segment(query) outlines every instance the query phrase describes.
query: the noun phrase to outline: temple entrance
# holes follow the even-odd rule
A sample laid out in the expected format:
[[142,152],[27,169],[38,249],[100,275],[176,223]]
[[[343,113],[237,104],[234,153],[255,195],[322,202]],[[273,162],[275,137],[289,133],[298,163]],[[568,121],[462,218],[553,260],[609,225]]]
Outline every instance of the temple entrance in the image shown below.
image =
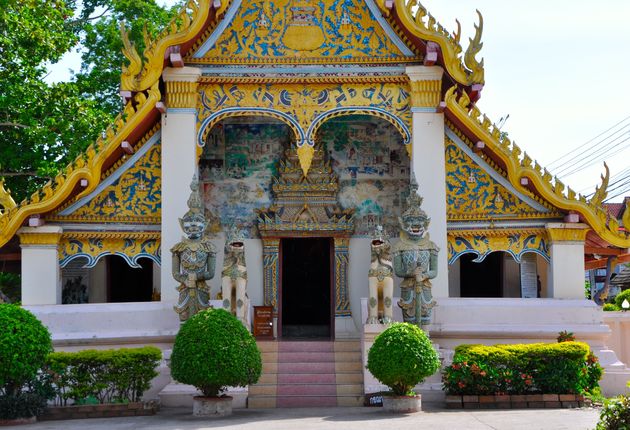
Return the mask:
[[288,238],[281,241],[282,266],[280,324],[283,338],[330,338],[333,332],[332,328],[331,259],[331,238]]

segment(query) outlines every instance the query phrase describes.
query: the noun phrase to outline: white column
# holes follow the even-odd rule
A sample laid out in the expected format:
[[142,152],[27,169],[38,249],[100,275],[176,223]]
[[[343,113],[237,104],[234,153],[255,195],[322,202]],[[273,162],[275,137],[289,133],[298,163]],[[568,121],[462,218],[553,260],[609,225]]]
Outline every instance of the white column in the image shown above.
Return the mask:
[[161,140],[162,156],[161,259],[161,301],[177,302],[177,282],[172,278],[171,247],[181,240],[183,234],[178,220],[188,211],[187,201],[191,191],[190,184],[196,169],[197,108],[196,103],[198,97],[197,88],[197,81],[201,73],[200,69],[189,67],[181,68],[166,68],[163,74],[163,78],[166,84],[167,110],[162,116]]
[[22,305],[53,305],[62,303],[61,288],[61,275],[59,263],[58,248],[62,232],[62,228],[58,226],[45,226],[36,227],[23,227],[18,232],[21,244],[22,284]]
[[584,255],[584,243],[589,227],[584,224],[551,223],[546,225],[551,244],[550,248],[551,260],[549,268],[549,286],[548,297],[566,299],[584,299],[585,272]]
[[429,230],[430,238],[440,249],[438,256],[438,276],[432,280],[433,296],[437,298],[449,296],[448,274],[448,266],[446,194],[444,129],[444,114],[436,111],[441,100],[441,81],[443,73],[443,69],[437,66],[411,66],[406,68],[406,73],[411,80],[413,126],[412,137],[411,166],[419,185],[419,193],[424,199],[422,207],[431,219]]

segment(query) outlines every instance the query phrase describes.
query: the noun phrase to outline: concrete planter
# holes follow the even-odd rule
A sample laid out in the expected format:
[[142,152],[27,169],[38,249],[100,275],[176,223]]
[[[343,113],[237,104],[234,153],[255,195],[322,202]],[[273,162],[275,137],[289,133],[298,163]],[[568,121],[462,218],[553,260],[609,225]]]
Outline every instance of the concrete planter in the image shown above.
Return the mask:
[[451,409],[518,409],[541,408],[576,408],[590,405],[590,401],[581,395],[569,394],[531,394],[527,395],[446,395],[446,408]]
[[383,407],[385,411],[396,413],[409,413],[418,412],[422,410],[421,405],[421,395],[411,396],[393,396],[383,395]]
[[211,397],[195,396],[193,399],[193,416],[214,417],[222,417],[232,415],[232,397],[228,396],[218,397]]

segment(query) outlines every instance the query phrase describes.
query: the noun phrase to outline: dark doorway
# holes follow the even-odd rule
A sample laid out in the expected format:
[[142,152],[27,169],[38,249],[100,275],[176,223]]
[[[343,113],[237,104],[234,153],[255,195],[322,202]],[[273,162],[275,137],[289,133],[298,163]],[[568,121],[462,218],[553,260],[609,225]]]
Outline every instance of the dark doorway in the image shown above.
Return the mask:
[[294,239],[282,239],[282,260],[281,319],[282,337],[297,338],[331,338],[331,317],[332,313],[331,294],[331,238],[304,238]]
[[478,256],[474,254],[465,254],[460,257],[460,277],[461,297],[502,297],[502,287],[501,289],[503,252],[495,252],[490,254],[480,263],[472,262]]
[[139,260],[140,268],[132,268],[122,257],[114,256],[107,256],[108,286],[108,302],[112,303],[121,302],[146,302],[152,300],[153,284],[153,261],[144,258]]

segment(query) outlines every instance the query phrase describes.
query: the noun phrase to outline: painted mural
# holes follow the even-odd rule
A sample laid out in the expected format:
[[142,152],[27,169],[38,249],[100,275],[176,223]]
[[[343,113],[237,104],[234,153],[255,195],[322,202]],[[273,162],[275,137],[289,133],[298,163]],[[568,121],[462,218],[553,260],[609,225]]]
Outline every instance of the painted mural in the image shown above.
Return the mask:
[[327,147],[332,166],[339,177],[340,185],[339,201],[344,209],[355,208],[355,236],[368,237],[376,224],[382,224],[390,236],[396,236],[401,205],[408,191],[410,162],[400,133],[390,124],[385,121],[368,116],[350,116],[327,121],[320,128],[318,137]]
[[276,173],[277,164],[284,149],[289,147],[292,134],[287,126],[281,123],[258,123],[245,120],[234,123],[220,123],[209,133],[200,162],[200,178],[203,185],[205,205],[210,219],[209,231],[217,233],[225,226],[234,223],[244,230],[246,237],[258,237],[255,222],[257,209],[267,206],[271,203],[270,189],[272,178]]
[[[204,186],[204,197],[207,214],[211,220],[209,229],[212,234],[222,230],[224,226],[235,223],[243,229],[247,237],[254,238],[259,236],[256,227],[256,210],[272,204],[271,184],[283,151],[294,146],[292,140],[294,135],[286,125],[269,119],[256,120],[250,117],[223,121],[213,128],[208,135],[200,163],[200,176]],[[318,139],[327,149],[328,158],[340,181],[340,192],[338,198],[343,209],[355,208],[355,236],[368,237],[377,223],[383,224],[391,236],[396,236],[398,229],[398,218],[409,180],[409,160],[401,135],[393,125],[379,118],[357,115],[332,119],[324,123],[319,130]]]
[[364,57],[402,57],[403,55],[383,29],[365,3],[348,0],[261,0],[244,2],[239,6],[231,25],[218,39],[212,48],[202,54],[205,59],[256,59],[273,57],[304,58],[335,56],[341,58]]

